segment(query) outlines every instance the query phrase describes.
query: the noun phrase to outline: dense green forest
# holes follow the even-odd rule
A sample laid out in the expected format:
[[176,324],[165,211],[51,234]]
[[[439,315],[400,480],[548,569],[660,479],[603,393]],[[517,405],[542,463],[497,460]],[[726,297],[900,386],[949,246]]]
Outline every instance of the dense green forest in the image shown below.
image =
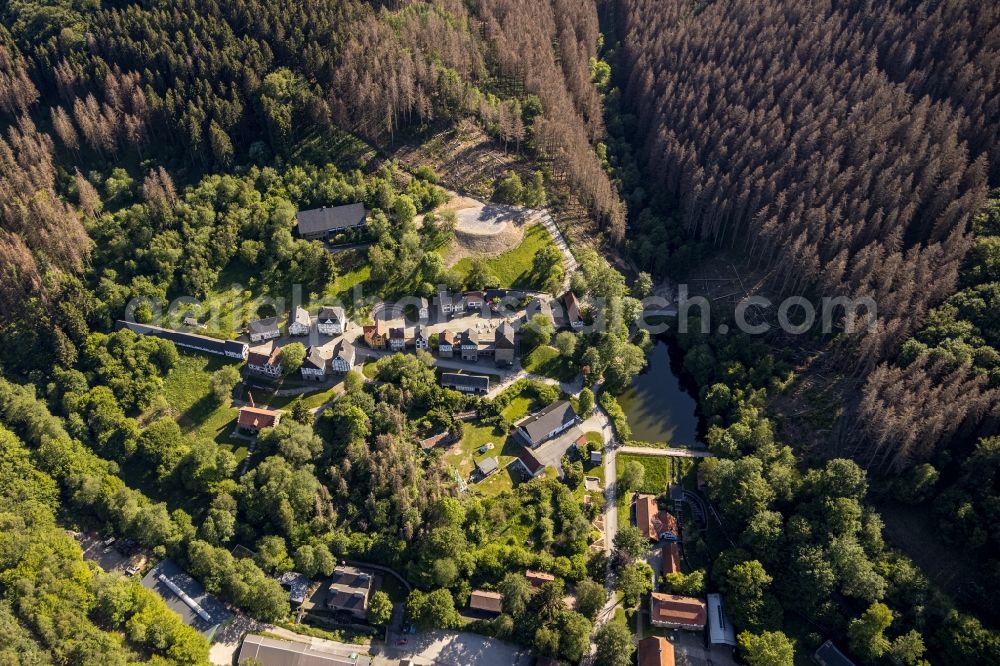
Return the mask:
[[[521,155],[537,176],[526,189],[512,173],[495,183],[499,200],[580,202],[594,222],[584,233],[596,248],[631,259],[644,274],[627,278],[590,249],[576,248],[581,267],[569,280],[578,296],[607,301],[607,331],[563,339],[565,366],[596,388],[625,440],[627,426],[613,398],[643,368],[649,334],[631,331],[654,279],[679,279],[718,253],[764,275],[773,294],[874,295],[880,306],[874,329],[812,340],[822,352],[808,370],[785,339],[684,333],[675,338],[698,393],[712,458],[699,469],[725,531],[721,542],[695,545],[711,565],[698,585],[724,592],[749,664],[800,662],[829,636],[864,664],[1000,663],[999,617],[990,597],[1000,584],[1000,195],[1000,62],[1000,10],[995,3],[875,1],[431,0],[196,1],[0,0],[0,497],[0,623],[9,639],[0,648],[3,663],[203,663],[208,645],[139,584],[88,565],[63,527],[105,529],[178,561],[209,590],[261,621],[281,620],[288,612],[287,595],[272,575],[293,569],[320,578],[346,557],[392,565],[419,587],[405,605],[419,628],[455,627],[474,587],[503,591],[503,614],[471,627],[575,664],[585,654],[604,595],[605,558],[588,548],[596,506],[581,508],[573,480],[536,479],[496,496],[460,497],[441,457],[422,455],[415,441],[436,431],[462,432],[453,414],[471,408],[502,432],[513,395],[544,404],[559,397],[549,386],[526,383],[488,402],[441,388],[424,355],[388,357],[372,365],[373,383],[349,374],[343,395],[316,418],[300,409],[264,436],[246,468],[234,450],[189,427],[168,402],[168,383],[191,361],[171,343],[111,329],[133,298],[215,297],[237,277],[248,296],[279,295],[295,282],[316,302],[358,267],[291,233],[297,209],[358,201],[370,210],[371,247],[362,258],[377,296],[432,293],[435,284],[463,287],[435,250],[450,237],[452,220],[423,215],[445,201],[447,181],[430,169],[407,170],[390,157],[398,144],[421,145],[440,129],[471,121],[502,151]],[[938,589],[909,557],[886,542],[877,505],[892,499],[932,515],[940,539],[972,554],[982,580],[955,598]],[[842,415],[810,443],[788,440],[775,404],[802,372],[834,374],[845,382]],[[643,591],[643,570],[627,533],[616,545],[619,590],[630,601]],[[596,634],[601,665],[630,659],[616,622]],[[560,258],[549,252],[536,262],[542,284],[561,286]],[[551,571],[558,579],[532,595],[523,569]],[[552,337],[544,322],[534,322],[532,347]],[[196,408],[218,409],[223,399],[209,390]],[[250,559],[231,554],[237,544],[257,553]]]

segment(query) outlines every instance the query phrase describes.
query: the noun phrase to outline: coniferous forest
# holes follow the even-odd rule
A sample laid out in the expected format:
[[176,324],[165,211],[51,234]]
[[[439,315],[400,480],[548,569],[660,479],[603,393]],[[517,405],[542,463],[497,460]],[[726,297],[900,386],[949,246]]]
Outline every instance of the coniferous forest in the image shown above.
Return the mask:
[[[1000,585],[1000,3],[950,0],[0,0],[0,500],[0,663],[207,663],[209,644],[139,583],[88,563],[65,528],[115,534],[179,565],[233,608],[265,622],[283,622],[290,608],[276,575],[293,569],[319,581],[342,559],[369,561],[398,569],[417,589],[404,601],[408,619],[420,629],[461,627],[528,646],[539,655],[577,664],[594,644],[601,666],[631,665],[634,627],[601,618],[607,569],[627,602],[644,590],[637,546],[616,542],[610,560],[589,546],[596,506],[580,506],[572,477],[536,479],[494,496],[461,494],[444,459],[423,454],[416,443],[436,431],[462,436],[457,413],[470,411],[505,433],[511,397],[478,398],[443,389],[425,355],[390,356],[348,376],[338,399],[289,413],[248,458],[194,423],[200,414],[224,411],[236,380],[212,366],[211,387],[178,381],[197,364],[168,341],[113,330],[131,300],[216,299],[238,281],[241,295],[275,296],[295,282],[319,302],[361,281],[385,299],[473,282],[446,268],[438,251],[453,230],[432,212],[447,200],[451,174],[400,160],[405,149],[433,156],[441,135],[472,137],[509,170],[487,184],[498,201],[550,207],[581,264],[565,283],[582,301],[607,300],[611,332],[564,336],[540,327],[622,436],[631,439],[615,397],[641,369],[649,335],[629,330],[653,284],[680,284],[712,260],[737,266],[770,296],[873,298],[879,309],[874,326],[807,336],[807,344],[774,334],[671,333],[696,394],[709,457],[697,470],[720,533],[684,546],[707,563],[688,588],[723,592],[745,664],[801,664],[828,638],[862,664],[1000,664],[1000,615],[992,599]],[[370,249],[340,255],[293,234],[296,210],[356,202],[369,210]],[[500,616],[467,624],[457,611],[480,588],[504,593]],[[560,257],[538,252],[533,268],[563,292]],[[828,403],[812,403],[795,390],[822,380],[836,389]],[[515,386],[540,405],[559,398],[553,386],[529,382]],[[527,567],[553,573],[557,580],[534,595],[522,574]],[[919,540],[931,536],[947,561],[932,561]],[[475,263],[479,289],[495,277]],[[954,586],[940,574],[949,568],[965,576]],[[901,538],[902,524],[923,529]]]

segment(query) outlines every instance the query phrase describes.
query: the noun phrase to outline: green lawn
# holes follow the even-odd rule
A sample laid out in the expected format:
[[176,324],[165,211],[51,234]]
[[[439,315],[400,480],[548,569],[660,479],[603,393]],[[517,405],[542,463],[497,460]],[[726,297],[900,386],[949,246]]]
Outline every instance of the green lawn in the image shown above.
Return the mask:
[[362,284],[362,296],[374,295],[374,293],[369,294],[368,283],[370,279],[371,269],[369,263],[365,262],[352,269],[338,276],[334,282],[328,287],[326,295],[341,302],[346,307],[353,303],[352,292],[356,285]]
[[[547,230],[541,225],[533,225],[527,229],[523,240],[518,246],[498,256],[486,259],[490,270],[499,279],[499,286],[507,288],[531,288],[536,289],[542,286],[539,276],[533,275],[532,268],[534,256],[543,248],[554,244]],[[472,259],[464,258],[451,269],[464,280],[472,266]]]
[[[495,495],[514,486],[516,478],[505,467],[514,460],[520,446],[515,440],[502,431],[474,422],[467,422],[463,424],[463,435],[457,447],[448,449],[443,459],[457,470],[461,477],[467,480],[479,461],[492,456],[498,456],[500,469],[484,481],[469,486],[470,491],[488,495]],[[493,448],[480,454],[478,448],[492,442]]]
[[664,456],[647,456],[635,454],[622,454],[617,457],[616,465],[619,475],[629,461],[638,461],[645,469],[644,481],[640,492],[660,495],[665,493],[672,478],[671,458]]
[[241,460],[246,454],[246,441],[230,437],[238,411],[227,403],[219,404],[210,391],[209,380],[210,374],[228,362],[219,357],[183,351],[179,351],[179,363],[164,380],[164,396],[176,415],[176,419],[184,432],[195,437],[206,437],[232,449]]
[[566,362],[555,347],[547,345],[540,345],[522,358],[522,368],[527,372],[540,375],[561,381],[572,381],[577,374]]
[[275,409],[290,410],[297,403],[301,402],[309,409],[317,408],[331,400],[338,391],[334,387],[305,394],[286,396],[278,396],[271,398],[268,402],[269,408]]

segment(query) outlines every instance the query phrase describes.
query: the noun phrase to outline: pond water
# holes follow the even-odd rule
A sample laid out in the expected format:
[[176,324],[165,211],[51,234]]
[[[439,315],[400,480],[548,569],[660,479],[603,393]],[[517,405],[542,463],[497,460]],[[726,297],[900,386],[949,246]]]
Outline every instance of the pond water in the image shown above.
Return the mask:
[[649,355],[647,369],[635,378],[631,387],[618,397],[633,432],[633,439],[651,442],[663,442],[677,446],[700,446],[700,441],[696,399],[692,389],[681,382],[681,353],[678,348],[672,355],[670,343],[658,338]]

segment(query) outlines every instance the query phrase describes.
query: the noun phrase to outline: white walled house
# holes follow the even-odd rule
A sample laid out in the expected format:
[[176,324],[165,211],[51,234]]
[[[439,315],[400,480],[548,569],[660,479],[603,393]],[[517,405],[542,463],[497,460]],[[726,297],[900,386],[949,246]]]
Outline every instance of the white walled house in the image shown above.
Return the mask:
[[258,343],[277,338],[280,336],[280,331],[277,317],[273,317],[249,322],[248,326],[250,341],[253,343]]
[[415,327],[414,338],[414,347],[418,350],[427,350],[429,346],[429,342],[426,329],[424,326],[418,325]]
[[333,355],[330,362],[331,371],[335,373],[345,374],[351,370],[355,363],[356,357],[355,346],[341,339],[334,348]]
[[319,347],[312,346],[307,349],[307,354],[300,369],[303,380],[324,381],[327,375],[328,360],[323,356]]
[[344,309],[338,306],[322,306],[319,312],[317,320],[317,329],[322,334],[330,336],[339,335],[343,334],[346,327],[346,317]]
[[288,331],[289,335],[296,336],[303,336],[308,335],[311,325],[311,320],[308,311],[304,308],[300,306],[296,306],[289,315]]
[[281,375],[283,367],[280,358],[280,347],[275,347],[269,352],[250,351],[248,355],[247,362],[248,369],[255,373],[269,377],[275,378]]
[[401,327],[389,329],[389,346],[392,351],[404,351],[406,344],[405,329]]

